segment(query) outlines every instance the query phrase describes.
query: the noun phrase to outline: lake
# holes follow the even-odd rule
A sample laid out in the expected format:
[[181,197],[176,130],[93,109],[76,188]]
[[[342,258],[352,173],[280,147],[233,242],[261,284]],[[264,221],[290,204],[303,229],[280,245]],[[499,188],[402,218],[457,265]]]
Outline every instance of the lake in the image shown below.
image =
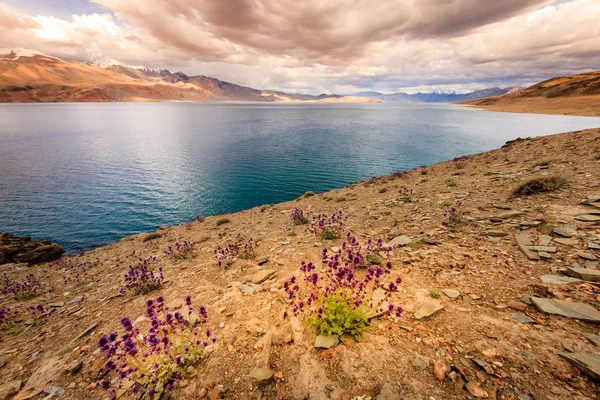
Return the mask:
[[61,244],[70,252],[90,249],[142,231],[151,231],[162,225],[186,222],[199,215],[213,215],[220,212],[233,212],[259,205],[295,199],[307,191],[321,192],[374,176],[412,168],[496,148],[511,139],[599,127],[600,118],[499,113],[468,109],[453,105],[419,103],[411,105],[374,104],[126,103],[0,104],[0,232],[49,240]]

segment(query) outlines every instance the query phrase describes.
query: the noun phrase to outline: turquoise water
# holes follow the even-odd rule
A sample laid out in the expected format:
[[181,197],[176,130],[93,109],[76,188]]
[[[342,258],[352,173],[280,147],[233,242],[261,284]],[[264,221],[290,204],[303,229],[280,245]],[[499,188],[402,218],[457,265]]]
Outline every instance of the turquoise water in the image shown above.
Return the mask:
[[182,223],[197,216],[237,211],[258,205],[294,199],[309,190],[320,192],[367,178],[496,148],[511,139],[600,126],[600,118],[495,113],[438,104],[395,105],[377,104],[224,104],[188,103],[87,103],[83,104],[32,104],[0,105],[0,231],[55,241],[70,251],[85,250],[114,241],[129,234],[153,230],[160,225]]

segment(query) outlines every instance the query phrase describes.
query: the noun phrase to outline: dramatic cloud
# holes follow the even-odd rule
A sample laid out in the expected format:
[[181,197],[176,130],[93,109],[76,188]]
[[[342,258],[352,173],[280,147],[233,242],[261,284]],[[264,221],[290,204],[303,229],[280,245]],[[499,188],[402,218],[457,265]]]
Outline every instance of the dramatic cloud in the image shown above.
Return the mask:
[[447,89],[466,90],[494,86],[524,85],[555,75],[594,69],[600,64],[600,0],[549,1],[545,0],[416,0],[412,1],[288,0],[94,0],[89,9],[102,9],[99,13],[73,14],[69,20],[64,17],[65,9],[39,15],[16,0],[11,0],[11,6],[0,3],[0,47],[30,47],[60,56],[79,59],[112,58],[128,63],[162,66],[192,74],[204,74],[256,87],[311,92],[330,91],[350,93],[357,90],[372,89],[388,92]]

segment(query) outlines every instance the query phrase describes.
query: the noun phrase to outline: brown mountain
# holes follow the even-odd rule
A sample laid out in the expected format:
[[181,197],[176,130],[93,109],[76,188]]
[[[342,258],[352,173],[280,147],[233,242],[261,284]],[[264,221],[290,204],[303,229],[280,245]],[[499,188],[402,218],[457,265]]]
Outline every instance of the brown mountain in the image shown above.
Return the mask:
[[0,50],[0,102],[101,102],[124,101],[242,101],[265,102],[323,101],[364,101],[364,99],[334,95],[324,95],[316,96],[259,90],[204,76],[189,76],[181,72],[171,72],[165,69],[156,69],[123,65],[114,61],[95,63],[68,61],[30,50]]
[[571,76],[557,77],[547,80],[521,90],[503,95],[462,102],[461,103],[475,106],[495,111],[522,112],[533,113],[600,116],[600,70]]

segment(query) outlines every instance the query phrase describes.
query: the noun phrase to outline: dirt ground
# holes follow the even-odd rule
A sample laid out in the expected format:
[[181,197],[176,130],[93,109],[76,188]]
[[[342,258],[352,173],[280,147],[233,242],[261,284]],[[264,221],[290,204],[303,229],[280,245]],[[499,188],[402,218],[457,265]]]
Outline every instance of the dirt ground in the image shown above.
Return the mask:
[[[410,171],[402,177],[382,177],[337,190],[276,205],[259,207],[226,216],[231,222],[217,226],[218,216],[160,229],[161,237],[143,243],[144,234],[132,236],[110,245],[69,258],[73,265],[90,262],[79,282],[62,280],[81,268],[67,269],[65,260],[29,267],[0,267],[13,280],[33,272],[43,283],[43,293],[31,300],[17,301],[0,296],[0,305],[22,310],[21,333],[0,332],[0,384],[20,380],[18,398],[45,398],[44,389],[54,386],[65,390],[55,398],[82,399],[111,398],[98,384],[102,360],[96,344],[102,335],[118,329],[121,317],[128,316],[134,321],[145,313],[145,299],[163,296],[172,307],[179,307],[188,293],[196,304],[205,304],[218,342],[199,366],[197,376],[171,396],[176,399],[405,399],[432,400],[483,398],[496,399],[599,399],[600,384],[558,353],[586,353],[600,355],[600,348],[584,335],[600,335],[600,325],[543,312],[530,303],[530,297],[566,300],[600,309],[600,283],[584,281],[560,284],[543,283],[541,275],[565,276],[566,268],[575,264],[595,270],[599,262],[590,258],[599,257],[600,229],[598,222],[575,219],[582,215],[596,215],[599,203],[581,204],[590,196],[600,193],[600,129],[582,131],[514,141],[497,150]],[[321,241],[302,226],[291,225],[290,215],[296,207],[312,214],[342,211],[348,218],[344,229],[361,239],[382,238],[386,242],[406,234],[412,243],[392,250],[393,274],[403,278],[400,290],[391,294],[392,301],[405,307],[403,315],[375,318],[359,342],[345,336],[337,347],[326,351],[314,348],[315,334],[291,314],[281,283],[298,270],[303,259],[320,263],[323,248],[339,247],[342,240]],[[121,295],[128,265],[152,255],[156,256],[167,281],[161,288],[144,296]],[[213,250],[233,240],[239,232],[260,241],[256,260],[238,260],[227,270],[218,267]],[[529,178],[563,176],[569,186],[557,191],[510,199],[511,192]],[[193,259],[174,262],[163,253],[168,246],[184,240],[196,242]],[[453,229],[443,226],[445,208],[460,201],[467,221]],[[535,244],[556,248],[554,252],[536,250],[530,260],[515,240],[515,233],[523,233]],[[254,368],[265,366],[276,374],[269,381],[259,384],[249,375]],[[39,304],[54,311],[49,316],[31,321],[25,308]],[[436,301],[444,307],[432,315],[416,320],[417,309]],[[271,272],[270,277],[249,294],[239,289]],[[572,227],[576,232],[569,239],[555,233],[555,227]],[[409,203],[399,192],[405,187],[414,190]],[[530,316],[526,323],[514,319]]]

